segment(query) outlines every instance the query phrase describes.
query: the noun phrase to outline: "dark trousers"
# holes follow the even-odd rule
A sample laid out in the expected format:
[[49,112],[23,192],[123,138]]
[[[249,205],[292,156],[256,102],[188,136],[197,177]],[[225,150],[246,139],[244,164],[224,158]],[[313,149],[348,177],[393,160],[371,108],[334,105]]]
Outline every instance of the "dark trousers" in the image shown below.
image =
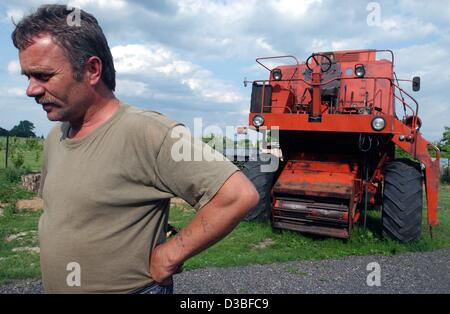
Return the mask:
[[133,294],[173,294],[173,284],[167,285],[161,285],[155,282],[152,283],[148,285],[131,292]]

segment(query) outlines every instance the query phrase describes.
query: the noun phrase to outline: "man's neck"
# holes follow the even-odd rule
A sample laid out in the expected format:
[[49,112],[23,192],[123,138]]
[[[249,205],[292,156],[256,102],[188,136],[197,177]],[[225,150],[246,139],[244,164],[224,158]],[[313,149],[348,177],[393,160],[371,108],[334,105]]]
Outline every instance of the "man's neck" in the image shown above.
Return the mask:
[[70,121],[70,128],[68,133],[68,137],[74,139],[78,139],[83,137],[90,133],[99,127],[115,114],[120,105],[120,101],[113,95],[110,97],[101,99],[88,107],[81,120],[74,121]]

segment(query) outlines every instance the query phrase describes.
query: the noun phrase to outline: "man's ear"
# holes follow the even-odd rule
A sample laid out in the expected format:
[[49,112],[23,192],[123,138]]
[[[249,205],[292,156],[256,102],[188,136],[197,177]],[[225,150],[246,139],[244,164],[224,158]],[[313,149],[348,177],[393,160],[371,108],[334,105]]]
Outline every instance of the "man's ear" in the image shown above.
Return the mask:
[[103,67],[102,69],[102,62],[100,58],[96,56],[92,56],[86,61],[85,66],[85,71],[87,81],[90,85],[94,86],[98,84],[101,79]]

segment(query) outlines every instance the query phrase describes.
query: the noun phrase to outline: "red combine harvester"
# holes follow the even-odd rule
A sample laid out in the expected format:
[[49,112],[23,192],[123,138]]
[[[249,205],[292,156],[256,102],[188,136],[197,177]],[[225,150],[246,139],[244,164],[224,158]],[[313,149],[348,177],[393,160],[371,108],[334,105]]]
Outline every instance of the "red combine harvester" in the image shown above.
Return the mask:
[[[302,64],[293,56],[258,58],[257,62],[271,72],[269,80],[253,81],[249,125],[258,131],[275,127],[279,128],[279,143],[284,159],[269,186],[272,227],[346,239],[351,235],[353,224],[363,219],[365,227],[368,206],[381,206],[383,234],[406,243],[420,238],[422,217],[422,187],[425,182],[429,227],[437,224],[437,206],[439,179],[439,149],[423,138],[420,132],[421,122],[418,116],[419,105],[415,99],[399,86],[399,81],[412,81],[412,89],[417,92],[420,88],[420,78],[415,76],[412,80],[398,80],[394,71],[394,53],[389,50],[354,50],[318,53],[314,53]],[[263,63],[272,62],[277,58],[291,58],[296,63],[270,68]],[[408,159],[396,159],[395,146],[399,147],[418,162]],[[403,119],[397,116],[396,105],[403,109]],[[428,148],[436,150],[436,160],[429,156]],[[389,56],[389,59],[377,59],[379,55]]]

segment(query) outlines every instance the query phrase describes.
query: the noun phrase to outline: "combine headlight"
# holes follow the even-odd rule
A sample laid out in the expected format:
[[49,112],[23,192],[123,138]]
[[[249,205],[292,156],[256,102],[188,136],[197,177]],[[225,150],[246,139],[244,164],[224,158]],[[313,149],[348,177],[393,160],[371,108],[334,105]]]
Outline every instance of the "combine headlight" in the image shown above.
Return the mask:
[[253,124],[255,127],[259,127],[263,125],[264,124],[264,120],[263,116],[259,115],[257,115],[253,117]]
[[282,78],[282,73],[280,69],[276,69],[272,70],[272,76],[275,81],[280,81]]
[[365,73],[365,69],[364,65],[360,64],[359,64],[355,66],[355,75],[360,78],[364,77],[366,72]]
[[386,125],[386,122],[384,118],[380,117],[376,117],[372,120],[371,124],[372,128],[376,131],[380,131],[384,129]]

